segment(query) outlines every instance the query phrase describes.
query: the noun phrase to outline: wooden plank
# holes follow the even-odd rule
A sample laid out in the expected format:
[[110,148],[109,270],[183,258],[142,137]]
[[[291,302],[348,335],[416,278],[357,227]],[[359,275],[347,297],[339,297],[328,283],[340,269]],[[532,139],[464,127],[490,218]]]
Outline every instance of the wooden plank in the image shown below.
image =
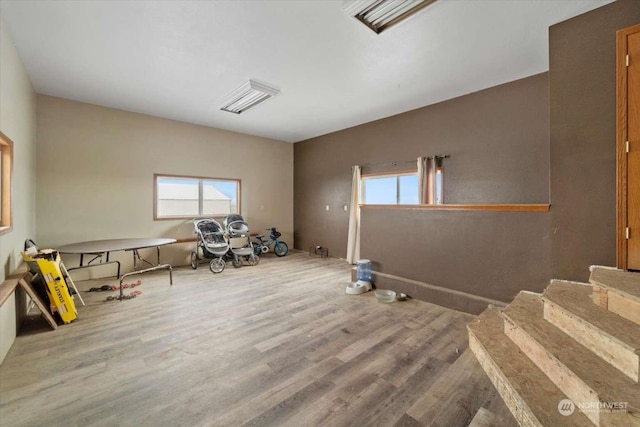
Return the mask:
[[490,308],[469,324],[469,347],[475,355],[520,426],[529,427],[561,426],[566,427],[593,427],[592,422],[577,410],[565,417],[558,412],[558,403],[567,397],[551,381],[504,333],[504,323],[498,309]]
[[[18,284],[18,280],[28,273],[27,268],[25,264],[21,264],[18,268],[7,277],[6,276],[5,281],[0,284],[0,305],[1,307],[4,303],[15,290],[15,289]],[[0,135],[2,135],[1,131]]]
[[[470,350],[463,352],[451,366],[437,378],[435,382],[423,396],[415,402],[406,413],[424,425],[449,425],[462,423],[469,424],[473,414],[486,400],[488,396],[473,391],[487,387],[491,387],[489,380],[481,370],[469,369],[461,369],[462,366],[469,366],[476,362],[473,354]],[[471,387],[461,387],[462,383]]]
[[514,417],[493,385],[491,385],[492,392],[482,406],[493,414],[494,421],[493,426],[510,427],[518,427],[518,424]]
[[608,309],[608,298],[607,289],[596,284],[592,285],[592,300],[595,305],[602,308],[606,310]]
[[174,242],[178,244],[183,243],[194,243],[198,241],[199,240],[195,237],[191,238],[186,238],[176,239],[176,242]]
[[14,291],[18,284],[18,279],[9,279],[11,280],[6,280],[0,284],[0,306],[2,306]]
[[[595,405],[584,413],[596,426],[602,423],[606,425],[633,424],[633,419],[640,411],[640,389],[621,373],[577,342],[543,319],[543,303],[538,295],[521,292],[516,298],[503,312],[505,323],[505,333],[576,405]],[[613,402],[626,402],[626,410],[612,412],[605,409],[600,409],[600,402],[607,404]]]
[[614,268],[598,266],[592,266],[589,281],[591,283],[609,289],[616,289],[621,292],[630,296],[630,298],[640,300],[640,273],[619,270]]
[[54,330],[58,327],[57,323],[50,313],[49,309],[39,295],[31,285],[30,282],[32,278],[32,274],[23,270],[20,275],[13,275],[17,277],[6,280],[0,284],[0,306],[2,306],[6,301],[15,291],[18,286],[22,287],[38,308],[47,322]]
[[608,310],[617,314],[639,325],[640,325],[640,302],[629,298],[628,294],[624,294],[613,290],[608,292]]
[[[640,324],[640,273],[627,272],[621,270],[597,266],[591,267],[590,281],[594,286],[594,302],[602,306],[603,297],[600,295],[606,292],[606,308],[611,311],[637,324]],[[599,295],[596,298],[596,288]]]
[[468,211],[482,211],[486,212],[490,211],[507,212],[549,212],[550,208],[550,204],[445,204],[437,205],[433,204],[415,205],[373,205],[360,205],[360,209],[375,209],[398,210],[436,210],[441,211],[445,210]]
[[[221,274],[212,274],[205,265],[197,269],[175,268],[174,287],[167,286],[165,273],[153,271],[142,277],[139,297],[122,302],[105,300],[116,292],[87,292],[89,288],[119,283],[115,278],[75,282],[87,305],[79,307],[79,320],[60,328],[57,334],[20,333],[0,368],[0,420],[7,425],[218,425],[268,424],[298,426],[303,425],[357,425],[366,418],[369,425],[392,425],[412,419],[406,413],[416,400],[422,399],[455,359],[455,347],[466,347],[465,327],[470,315],[412,299],[391,304],[379,304],[372,293],[357,296],[345,295],[344,288],[350,280],[351,266],[341,259],[309,257],[307,252],[292,251],[286,257],[264,256],[257,267],[228,268]],[[495,392],[462,381],[456,391],[457,420],[468,402],[484,401]],[[455,368],[476,378],[485,376],[477,363],[467,365],[462,359]],[[467,427],[462,420],[447,427]],[[381,403],[391,410],[380,411]]]
[[607,362],[621,371],[637,384],[640,379],[640,326],[633,323],[607,310],[592,304],[590,296],[591,286],[553,280],[542,296],[544,304],[544,318],[562,331],[576,340]]
[[40,311],[42,315],[45,319],[52,329],[56,330],[58,327],[56,320],[52,316],[48,308],[40,297],[40,296],[31,285],[31,273],[27,273],[18,280],[18,284],[22,287],[33,301]]

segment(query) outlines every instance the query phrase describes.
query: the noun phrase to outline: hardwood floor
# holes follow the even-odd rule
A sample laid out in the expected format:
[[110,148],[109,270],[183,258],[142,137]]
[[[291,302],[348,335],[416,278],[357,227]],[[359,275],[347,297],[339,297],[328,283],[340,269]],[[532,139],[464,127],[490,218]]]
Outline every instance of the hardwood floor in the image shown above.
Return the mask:
[[265,255],[258,266],[235,269],[229,264],[221,274],[212,274],[205,263],[195,270],[188,267],[175,269],[173,287],[165,270],[140,276],[142,295],[124,302],[104,300],[117,292],[86,292],[90,287],[118,283],[115,279],[76,283],[88,306],[78,306],[80,319],[53,332],[37,314],[28,320],[0,368],[0,424],[8,426],[272,426],[467,426],[481,406],[497,416],[496,425],[516,425],[500,398],[468,348],[466,324],[473,316],[415,300],[382,304],[370,293],[356,296],[344,295],[352,267],[338,259],[313,257],[304,252],[294,251],[284,258]]

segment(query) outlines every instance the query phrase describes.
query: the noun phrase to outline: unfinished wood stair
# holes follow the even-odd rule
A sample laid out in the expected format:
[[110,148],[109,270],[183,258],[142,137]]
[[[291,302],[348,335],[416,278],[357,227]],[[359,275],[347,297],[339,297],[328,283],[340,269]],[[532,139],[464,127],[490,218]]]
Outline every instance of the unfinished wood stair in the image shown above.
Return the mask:
[[615,269],[602,267],[592,267],[590,281],[593,286],[594,293],[593,298],[594,303],[607,310],[617,314],[640,325],[640,282],[638,278],[639,273],[623,272]]
[[490,307],[468,325],[470,347],[520,425],[525,426],[640,426],[640,273],[630,273],[606,267],[591,267],[590,284],[553,280],[542,295],[523,291],[505,308]]

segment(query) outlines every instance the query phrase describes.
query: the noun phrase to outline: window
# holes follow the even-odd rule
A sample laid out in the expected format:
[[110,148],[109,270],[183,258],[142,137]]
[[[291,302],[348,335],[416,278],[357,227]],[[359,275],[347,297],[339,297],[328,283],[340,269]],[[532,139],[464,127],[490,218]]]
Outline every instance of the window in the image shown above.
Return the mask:
[[387,174],[363,176],[362,181],[362,204],[418,204],[418,174],[414,170],[409,172],[393,173]]
[[154,219],[177,219],[201,217],[223,216],[235,213],[240,213],[240,180],[232,179],[162,175],[154,174]]
[[[427,158],[420,158],[418,165],[418,170],[407,170],[384,173],[366,174],[361,176],[361,203],[367,205],[403,205],[434,204],[439,205],[444,203],[444,174],[443,159],[450,157],[446,156],[435,156]],[[423,163],[422,172],[422,178],[419,171]],[[423,185],[419,184],[422,179]],[[421,197],[420,191],[424,192]]]
[[0,131],[0,234],[4,234],[12,230],[12,175],[13,153],[13,142]]

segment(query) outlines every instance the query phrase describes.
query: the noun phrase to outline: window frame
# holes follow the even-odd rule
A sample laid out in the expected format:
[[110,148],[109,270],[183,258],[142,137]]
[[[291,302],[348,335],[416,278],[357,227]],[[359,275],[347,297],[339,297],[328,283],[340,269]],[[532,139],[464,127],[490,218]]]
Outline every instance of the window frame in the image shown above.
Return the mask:
[[13,157],[14,159],[13,141],[0,131],[0,189],[1,193],[0,222],[0,235],[10,232],[13,228]]
[[[186,175],[166,174],[154,173],[153,178],[153,215],[154,221],[175,220],[179,220],[201,218],[221,217],[227,214],[218,213],[184,216],[158,216],[158,180],[162,178],[173,179],[182,179],[195,180],[199,181],[199,186],[203,186],[203,182],[210,181],[232,182],[237,184],[237,213],[241,214],[242,210],[241,199],[242,190],[241,179],[235,178],[224,178],[216,177],[194,176]],[[199,198],[198,203],[199,207],[199,211],[202,211],[203,203],[202,198]]]
[[[399,190],[400,188],[400,176],[410,176],[414,175],[417,176],[419,170],[415,169],[410,169],[408,170],[404,170],[385,172],[374,173],[364,174],[361,175],[361,186],[362,192],[360,204],[365,205],[376,205],[374,204],[369,204],[365,202],[366,196],[366,190],[365,181],[368,179],[383,178],[387,178],[396,177],[396,204],[385,204],[391,206],[405,205],[412,206],[416,206],[420,203],[410,204],[403,204],[399,203],[401,194]],[[419,201],[419,194],[418,199]]]

